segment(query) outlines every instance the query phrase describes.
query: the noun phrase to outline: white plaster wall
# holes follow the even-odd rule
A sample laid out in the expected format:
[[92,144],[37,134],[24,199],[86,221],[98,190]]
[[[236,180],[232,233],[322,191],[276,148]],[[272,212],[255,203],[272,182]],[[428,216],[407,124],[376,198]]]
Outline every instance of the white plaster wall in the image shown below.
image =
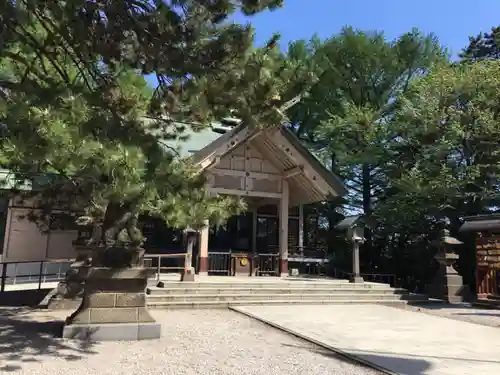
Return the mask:
[[17,208],[9,208],[7,219],[3,252],[3,261],[38,261],[48,259],[62,259],[73,258],[75,254],[72,242],[77,236],[77,231],[55,231],[48,234],[42,233],[35,224],[26,219],[19,218],[20,216],[25,215],[29,212],[29,209]]

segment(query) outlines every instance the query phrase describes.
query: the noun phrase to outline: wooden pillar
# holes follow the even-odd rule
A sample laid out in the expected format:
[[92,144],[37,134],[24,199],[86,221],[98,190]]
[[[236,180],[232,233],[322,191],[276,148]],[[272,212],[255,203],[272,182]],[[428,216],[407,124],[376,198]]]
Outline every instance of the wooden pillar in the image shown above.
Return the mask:
[[289,188],[288,181],[284,179],[282,182],[282,195],[280,200],[279,215],[279,223],[280,227],[279,234],[279,248],[280,250],[279,254],[280,260],[280,276],[288,276],[288,235],[289,213]]
[[303,204],[299,204],[299,216],[298,220],[299,226],[298,231],[298,240],[299,252],[302,257],[304,254],[304,209]]
[[258,257],[257,240],[258,218],[258,209],[257,207],[253,207],[252,212],[252,229],[251,248],[252,252],[251,265],[251,275],[253,276],[257,276],[258,274]]
[[209,263],[208,260],[208,253],[209,231],[209,220],[205,220],[204,226],[200,231],[200,236],[199,240],[200,244],[199,259],[199,275],[203,276],[208,274]]
[[252,245],[252,252],[254,256],[257,254],[257,233],[258,219],[257,221],[258,215],[258,209],[259,208],[255,207],[252,210],[252,237],[251,241]]

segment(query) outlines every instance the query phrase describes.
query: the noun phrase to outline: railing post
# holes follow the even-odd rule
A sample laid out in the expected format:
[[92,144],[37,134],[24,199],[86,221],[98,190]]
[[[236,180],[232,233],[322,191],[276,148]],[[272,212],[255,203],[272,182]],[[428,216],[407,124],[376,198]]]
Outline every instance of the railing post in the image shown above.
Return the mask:
[[41,288],[42,280],[43,269],[44,261],[41,261],[40,264],[39,276],[38,285],[38,290],[42,289]]
[[4,292],[5,290],[5,286],[7,275],[7,263],[2,263],[2,272],[0,284],[0,292]]
[[158,255],[157,266],[157,281],[160,281],[161,263],[161,257],[162,256]]
[[61,273],[62,263],[59,263],[58,268],[57,276],[57,280],[58,282],[61,278]]

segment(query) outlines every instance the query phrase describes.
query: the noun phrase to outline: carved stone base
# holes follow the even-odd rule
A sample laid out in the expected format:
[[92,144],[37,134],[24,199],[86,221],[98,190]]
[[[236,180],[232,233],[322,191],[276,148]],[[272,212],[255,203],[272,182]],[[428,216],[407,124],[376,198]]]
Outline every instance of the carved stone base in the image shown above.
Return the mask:
[[80,306],[72,315],[67,318],[62,337],[69,338],[75,338],[87,340],[130,340],[159,338],[161,334],[160,326],[149,313],[146,307],[146,300],[145,291],[148,277],[154,274],[155,269],[140,268],[116,269],[101,267],[92,267],[89,272],[85,285],[83,299]]

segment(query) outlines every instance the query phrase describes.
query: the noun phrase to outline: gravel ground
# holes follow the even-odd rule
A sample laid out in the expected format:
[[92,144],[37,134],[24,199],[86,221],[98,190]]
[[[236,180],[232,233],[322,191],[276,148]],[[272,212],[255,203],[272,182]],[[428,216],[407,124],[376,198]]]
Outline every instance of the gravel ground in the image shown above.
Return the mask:
[[[334,354],[278,331],[237,313],[225,310],[153,311],[155,318],[162,323],[163,337],[159,340],[135,342],[108,342],[92,344],[56,339],[48,332],[54,329],[54,324],[49,321],[66,316],[65,312],[52,313],[17,310],[2,310],[0,314],[0,374],[67,375],[114,375],[118,374],[149,375],[159,374],[192,375],[210,374],[215,375],[261,375],[328,374],[359,375],[378,374],[378,372],[337,358]],[[36,321],[45,323],[32,323]]]
[[395,307],[401,309],[419,312],[432,315],[439,316],[461,321],[469,322],[492,327],[500,327],[500,310],[490,309],[483,309],[471,307],[469,304],[457,304],[451,305],[440,303],[424,303],[426,304],[414,305],[391,305],[391,307]]

